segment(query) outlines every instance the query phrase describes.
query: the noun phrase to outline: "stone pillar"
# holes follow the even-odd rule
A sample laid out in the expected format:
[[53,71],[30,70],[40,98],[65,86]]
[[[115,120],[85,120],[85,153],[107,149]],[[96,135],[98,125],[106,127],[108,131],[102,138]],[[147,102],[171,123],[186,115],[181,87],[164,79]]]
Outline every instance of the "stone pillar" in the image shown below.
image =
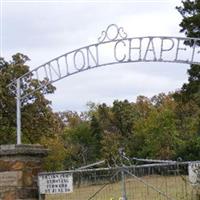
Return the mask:
[[37,175],[42,169],[42,161],[45,156],[47,156],[48,150],[43,148],[41,145],[0,145],[0,200],[34,200],[38,199]]

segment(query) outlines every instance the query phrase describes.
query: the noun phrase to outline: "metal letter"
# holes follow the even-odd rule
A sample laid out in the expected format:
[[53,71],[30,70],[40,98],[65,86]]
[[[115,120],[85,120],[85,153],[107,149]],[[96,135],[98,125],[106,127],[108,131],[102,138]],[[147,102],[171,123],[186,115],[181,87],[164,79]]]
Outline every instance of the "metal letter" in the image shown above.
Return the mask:
[[[193,46],[193,48],[191,60],[190,62],[193,63],[194,59],[194,57],[196,50],[197,44],[197,40],[195,40]],[[200,51],[197,51],[197,52],[199,55]]]
[[[161,38],[161,45],[160,58],[159,60],[162,61],[163,60],[162,57],[164,51],[168,51],[172,50],[174,46],[174,42],[173,39],[167,38]],[[168,40],[172,42],[172,44],[170,48],[166,48],[162,47],[164,46],[164,40]]]
[[139,38],[139,47],[132,47],[131,43],[132,45],[132,40],[134,39],[129,39],[129,60],[127,61],[132,61],[131,58],[131,50],[136,49],[140,50],[139,51],[139,56],[138,60],[141,60],[141,54],[142,42],[142,38]]
[[[154,61],[157,60],[156,57],[155,48],[154,47],[153,38],[151,37],[150,36],[149,41],[144,57],[143,60],[147,60],[146,59],[148,52],[148,51],[152,51],[154,56],[154,60],[153,58]],[[152,46],[152,48],[150,48],[150,43]]]
[[68,75],[70,73],[68,67],[69,69],[68,62],[68,56],[67,58],[68,54],[67,54],[63,57],[65,58],[66,70],[66,74]]
[[[85,56],[83,52],[84,51],[81,51],[80,49],[78,50],[74,53],[73,59],[74,63],[74,67],[79,71],[81,71],[85,66]],[[78,67],[76,61],[76,57],[78,53],[82,55],[83,64],[82,65],[80,68]]]
[[175,61],[183,61],[187,62],[189,60],[178,60],[178,56],[179,50],[183,50],[186,51],[186,48],[181,48],[180,45],[180,40],[182,39],[178,38],[177,41],[178,41],[177,45],[176,54]]
[[[56,74],[58,78],[61,78],[60,67],[58,61],[58,59],[54,60],[56,61],[49,62],[48,66],[50,75],[51,81],[54,81],[52,71]],[[53,62],[56,62],[57,68],[58,71],[56,71],[53,65]]]
[[49,80],[49,78],[46,67],[46,63],[44,66],[42,66],[44,69],[45,74],[46,78],[45,76],[44,79],[47,78],[45,79]]
[[126,47],[126,43],[122,40],[118,41],[115,43],[114,51],[114,55],[115,59],[119,62],[123,62],[125,60],[126,56],[125,53],[122,59],[118,59],[117,57],[116,48],[119,43],[122,43],[124,47],[125,45]]
[[89,58],[91,57],[97,67],[99,64],[99,60],[98,49],[98,45],[95,45],[96,54],[94,57],[94,55],[89,48],[90,47],[85,48],[87,49],[87,58],[88,68],[92,67],[91,66],[90,63],[90,59]]

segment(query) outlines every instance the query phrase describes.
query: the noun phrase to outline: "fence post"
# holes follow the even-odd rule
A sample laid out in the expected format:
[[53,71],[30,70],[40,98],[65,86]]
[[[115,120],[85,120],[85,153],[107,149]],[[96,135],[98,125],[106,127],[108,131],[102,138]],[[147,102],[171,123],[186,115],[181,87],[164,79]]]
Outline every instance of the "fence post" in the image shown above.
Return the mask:
[[119,148],[118,152],[119,150],[119,152],[121,164],[122,165],[121,170],[121,174],[122,182],[121,186],[122,194],[122,200],[127,200],[126,191],[125,176],[125,175],[124,171],[125,173],[123,161],[123,156],[125,155],[123,146],[122,148]]
[[122,186],[122,200],[127,200],[126,193],[126,188],[125,179],[124,166],[121,170],[122,184],[121,188]]
[[17,117],[16,115],[17,119],[17,144],[20,145],[21,143],[21,98],[20,79],[17,79],[17,90],[16,101],[16,105],[17,113],[16,111]]

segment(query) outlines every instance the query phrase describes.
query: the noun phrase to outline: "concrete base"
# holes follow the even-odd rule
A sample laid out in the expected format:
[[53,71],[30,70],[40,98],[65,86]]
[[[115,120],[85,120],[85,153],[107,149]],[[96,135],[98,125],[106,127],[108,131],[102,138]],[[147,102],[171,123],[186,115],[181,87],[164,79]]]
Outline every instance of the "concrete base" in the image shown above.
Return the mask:
[[42,161],[44,157],[48,155],[48,150],[44,148],[40,145],[0,145],[0,200],[34,200],[38,199],[38,195],[37,178],[38,173],[42,171]]

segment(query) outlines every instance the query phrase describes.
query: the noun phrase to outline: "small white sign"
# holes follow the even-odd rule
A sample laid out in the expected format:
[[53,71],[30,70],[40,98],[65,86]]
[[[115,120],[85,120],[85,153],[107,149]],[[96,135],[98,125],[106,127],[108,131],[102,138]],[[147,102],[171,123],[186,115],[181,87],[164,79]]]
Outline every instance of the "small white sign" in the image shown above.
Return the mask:
[[191,184],[195,185],[200,184],[200,162],[191,162],[188,167],[189,175],[189,180],[191,183]]
[[49,174],[40,174],[38,180],[39,178],[39,188],[40,194],[51,194],[64,193],[68,193],[73,192],[73,177],[71,173],[53,173]]

